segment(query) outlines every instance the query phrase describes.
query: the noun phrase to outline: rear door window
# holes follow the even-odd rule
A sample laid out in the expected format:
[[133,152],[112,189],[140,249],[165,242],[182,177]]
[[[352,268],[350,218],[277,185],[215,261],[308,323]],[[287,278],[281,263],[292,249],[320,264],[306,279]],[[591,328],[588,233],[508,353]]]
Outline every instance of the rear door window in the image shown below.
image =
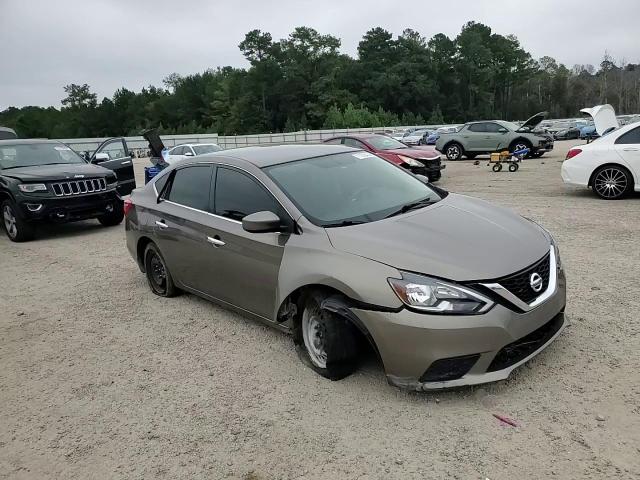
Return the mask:
[[211,165],[197,165],[176,170],[175,172],[167,199],[172,202],[206,212],[210,210],[209,201],[210,197],[211,179],[213,168]]
[[283,209],[274,197],[261,185],[248,175],[234,169],[219,167],[217,171],[214,202],[216,214],[229,219],[240,221],[247,215],[261,211],[270,211],[282,217]]
[[640,144],[640,127],[638,127],[622,135],[616,140],[615,144]]

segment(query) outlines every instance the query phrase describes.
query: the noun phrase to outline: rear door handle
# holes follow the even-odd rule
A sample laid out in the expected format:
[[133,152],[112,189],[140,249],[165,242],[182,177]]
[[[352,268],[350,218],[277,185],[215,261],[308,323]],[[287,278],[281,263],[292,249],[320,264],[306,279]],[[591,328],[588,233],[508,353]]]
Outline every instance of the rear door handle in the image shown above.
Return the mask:
[[160,221],[155,221],[156,226],[161,227],[159,228],[164,229],[168,228],[168,225],[162,220],[158,220]]
[[218,238],[211,237],[207,237],[207,242],[215,246],[216,247],[220,247],[225,245],[225,242],[220,239],[220,238],[216,236]]
[[628,148],[624,148],[623,151],[637,151],[640,149],[632,147],[626,147]]

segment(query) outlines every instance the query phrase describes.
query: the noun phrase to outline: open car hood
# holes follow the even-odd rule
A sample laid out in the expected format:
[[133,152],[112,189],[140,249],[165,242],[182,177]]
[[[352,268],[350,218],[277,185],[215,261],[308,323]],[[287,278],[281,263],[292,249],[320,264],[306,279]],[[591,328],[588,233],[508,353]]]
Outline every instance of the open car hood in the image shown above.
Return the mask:
[[535,129],[547,116],[547,112],[540,112],[531,117],[524,122],[517,131],[531,131]]
[[580,110],[583,113],[592,117],[594,121],[596,132],[601,136],[605,134],[609,130],[617,128],[620,126],[615,114],[615,111],[609,103],[604,105],[598,105],[591,108],[584,108]]

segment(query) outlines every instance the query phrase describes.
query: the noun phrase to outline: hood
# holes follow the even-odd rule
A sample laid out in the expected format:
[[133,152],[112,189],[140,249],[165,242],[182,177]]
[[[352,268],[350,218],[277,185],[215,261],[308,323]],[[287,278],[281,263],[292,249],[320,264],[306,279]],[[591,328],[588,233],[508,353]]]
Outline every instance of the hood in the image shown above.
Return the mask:
[[331,242],[336,249],[386,264],[401,270],[420,273],[457,281],[489,280],[509,275],[525,268],[541,258],[549,251],[550,241],[545,232],[537,225],[504,208],[491,205],[481,200],[460,195],[450,194],[443,200],[433,205],[414,212],[380,221],[348,227],[325,229]]
[[415,147],[403,148],[388,150],[381,151],[380,153],[385,154],[403,155],[411,158],[418,159],[429,159],[440,158],[440,153],[432,146],[423,146],[419,147]]
[[536,114],[528,119],[522,124],[518,130],[521,131],[523,130],[530,131],[534,130],[545,118],[548,112],[541,112]]
[[600,136],[604,135],[607,131],[615,128],[619,128],[619,123],[616,117],[615,111],[611,105],[607,104],[603,105],[598,105],[591,108],[586,108],[579,110],[583,113],[592,117],[595,125],[595,130]]
[[114,173],[110,170],[96,165],[77,163],[79,164],[61,164],[38,166],[22,167],[3,170],[2,174],[6,176],[29,182],[42,181],[40,182],[62,180],[78,178],[77,175],[82,175],[87,178],[92,177],[103,177]]

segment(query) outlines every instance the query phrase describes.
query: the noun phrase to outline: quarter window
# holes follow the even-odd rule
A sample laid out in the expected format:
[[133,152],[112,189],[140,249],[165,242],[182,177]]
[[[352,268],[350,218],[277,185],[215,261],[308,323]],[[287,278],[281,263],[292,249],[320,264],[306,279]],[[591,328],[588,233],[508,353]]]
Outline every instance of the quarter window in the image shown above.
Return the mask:
[[615,144],[640,144],[640,127],[638,127],[622,135],[616,140]]
[[209,202],[211,182],[212,168],[210,165],[199,165],[176,170],[172,182],[168,198],[168,200],[181,205],[204,211],[209,211]]
[[282,208],[272,195],[250,177],[233,169],[219,167],[217,172],[214,203],[216,214],[230,219],[240,221],[247,215],[261,211],[270,211],[282,216]]
[[172,155],[183,155],[184,153],[184,147],[180,146],[175,148],[169,153]]

